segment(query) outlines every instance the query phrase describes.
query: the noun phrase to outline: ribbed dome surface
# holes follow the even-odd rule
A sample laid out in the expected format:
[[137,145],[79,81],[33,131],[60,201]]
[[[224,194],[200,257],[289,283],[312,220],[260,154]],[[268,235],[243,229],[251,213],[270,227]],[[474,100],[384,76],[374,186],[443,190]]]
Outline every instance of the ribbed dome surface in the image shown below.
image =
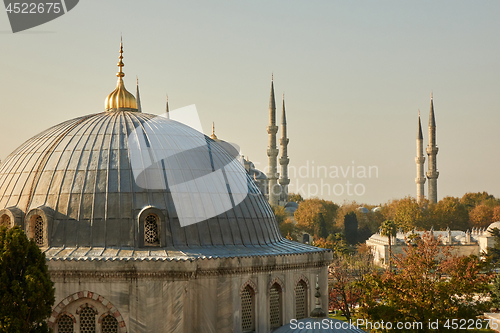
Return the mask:
[[[165,118],[137,112],[105,112],[70,120],[50,128],[27,141],[4,160],[0,167],[0,209],[14,207],[26,214],[36,207],[47,207],[53,211],[53,220],[48,236],[48,246],[107,247],[140,247],[140,229],[138,225],[138,217],[141,211],[149,207],[160,210],[165,217],[160,232],[162,247],[232,245],[264,245],[282,241],[274,216],[268,204],[248,176],[248,190],[250,195],[227,211],[201,222],[181,227],[170,189],[147,189],[138,186],[133,174],[129,138],[136,128],[147,128],[150,133],[158,132],[158,136],[166,146],[176,141],[174,136],[185,135],[196,131],[187,126]],[[163,169],[170,174],[174,171],[196,177],[196,152],[183,156],[177,156],[174,163],[170,162],[161,164]],[[213,201],[207,202],[203,193],[222,191],[208,183],[204,189],[199,189],[200,195],[197,202],[193,197],[185,202],[191,204],[184,211],[192,211],[193,217],[205,215],[196,213],[200,210],[209,210],[221,203]],[[217,155],[231,161],[231,156],[225,153]]]

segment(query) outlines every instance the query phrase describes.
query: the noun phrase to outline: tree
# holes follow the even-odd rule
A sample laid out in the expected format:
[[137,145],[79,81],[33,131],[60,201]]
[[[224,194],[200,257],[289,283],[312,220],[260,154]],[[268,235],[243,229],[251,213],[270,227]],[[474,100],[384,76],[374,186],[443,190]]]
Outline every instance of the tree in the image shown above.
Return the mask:
[[489,193],[482,191],[484,192],[480,192],[472,193],[471,192],[464,194],[464,195],[461,199],[461,203],[465,205],[470,212],[474,207],[475,207],[481,204],[484,204],[491,208],[499,204],[497,199],[492,195],[488,194]]
[[[406,246],[405,253],[397,256],[395,271],[375,272],[365,278],[362,284],[366,291],[363,297],[359,315],[373,322],[381,320],[395,322],[420,322],[424,325],[417,331],[422,332],[428,332],[432,331],[426,324],[430,321],[440,320],[440,332],[447,319],[453,319],[476,320],[476,316],[488,309],[490,305],[485,299],[488,289],[489,275],[480,273],[484,265],[476,256],[460,257],[451,254],[451,248],[440,245],[440,239],[436,239],[429,233],[424,233],[421,238],[415,238],[413,245]],[[393,326],[391,332],[412,332],[410,330]]]
[[327,230],[327,225],[322,213],[319,213],[318,220],[318,231],[317,236],[323,238],[327,238],[329,234]]
[[475,227],[486,227],[493,222],[493,209],[484,204],[480,204],[472,209],[469,214],[469,217],[471,225]]
[[428,216],[428,211],[424,208],[429,206],[430,204],[426,199],[420,203],[418,203],[415,198],[409,196],[404,198],[395,200],[384,205],[383,214],[386,220],[392,220],[405,231],[411,231],[416,227],[418,228],[427,229],[432,226]]
[[317,247],[331,249],[334,251],[334,256],[338,256],[345,255],[349,254],[349,248],[347,243],[344,237],[341,233],[334,233],[336,234],[331,234],[326,238],[317,238],[313,240],[313,245]]
[[293,240],[297,241],[297,235],[298,231],[294,223],[290,218],[284,207],[280,206],[271,206],[276,218],[280,230],[282,235],[288,238],[289,236]]
[[288,201],[292,201],[298,203],[299,203],[305,200],[304,199],[299,193],[289,193],[288,196]]
[[326,223],[327,233],[329,234],[336,231],[333,223],[338,207],[337,205],[332,202],[316,198],[308,199],[301,202],[298,208],[295,212],[294,215],[298,228],[318,238],[319,226],[319,214],[321,213]]
[[345,215],[344,220],[344,231],[347,242],[352,245],[356,244],[358,237],[358,221],[355,213],[352,211]]
[[495,267],[497,267],[500,263],[500,229],[496,228],[491,229],[489,232],[494,239],[494,243],[493,247],[488,247],[487,252],[487,257],[491,264]]
[[500,308],[500,274],[496,274],[491,287],[491,302],[492,307],[496,308]]
[[392,238],[397,236],[397,227],[393,220],[387,220],[382,223],[381,229],[382,229],[381,235],[386,236],[388,237],[389,249],[389,270],[392,271]]
[[373,270],[373,266],[370,256],[365,254],[357,254],[353,256],[347,255],[339,255],[335,257],[333,262],[329,267],[329,279],[332,283],[329,289],[329,309],[334,310],[338,309],[342,311],[347,320],[351,319],[351,315],[355,306],[357,305],[364,291],[359,282],[363,281],[365,275],[369,273]]
[[500,206],[496,206],[493,211],[493,219],[496,223],[496,221],[500,221]]
[[45,257],[33,240],[28,240],[24,232],[18,227],[10,228],[0,227],[0,332],[22,333],[26,332],[35,333],[49,332],[46,320],[51,314],[54,301],[54,287],[49,275]]
[[465,231],[470,228],[469,223],[469,213],[466,206],[461,202],[460,198],[452,197],[448,196],[439,201],[436,205],[431,205],[429,208],[431,209],[430,214],[432,217],[433,228],[440,230],[444,230],[449,227],[452,230],[460,230]]

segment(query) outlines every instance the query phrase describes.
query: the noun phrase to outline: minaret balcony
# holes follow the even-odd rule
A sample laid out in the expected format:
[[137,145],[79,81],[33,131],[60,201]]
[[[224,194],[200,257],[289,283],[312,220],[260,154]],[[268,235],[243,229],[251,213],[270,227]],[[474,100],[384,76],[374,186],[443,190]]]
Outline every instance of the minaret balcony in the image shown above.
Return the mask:
[[274,125],[271,125],[267,127],[267,130],[268,134],[276,134],[278,130],[278,126]]
[[270,157],[276,157],[278,154],[278,149],[274,148],[269,148],[271,149],[267,149],[267,155]]
[[439,175],[439,172],[437,171],[428,171],[426,174],[427,178],[432,179],[437,179]]
[[426,149],[427,154],[430,155],[436,155],[438,152],[439,148],[436,146],[428,146]]
[[426,178],[424,177],[420,178],[420,177],[416,178],[415,179],[415,183],[418,184],[424,184],[426,182]]
[[421,157],[416,157],[415,159],[415,163],[418,164],[423,164],[425,161],[425,157],[423,156]]
[[279,159],[280,166],[281,165],[288,165],[289,163],[289,158],[283,158],[283,157]]

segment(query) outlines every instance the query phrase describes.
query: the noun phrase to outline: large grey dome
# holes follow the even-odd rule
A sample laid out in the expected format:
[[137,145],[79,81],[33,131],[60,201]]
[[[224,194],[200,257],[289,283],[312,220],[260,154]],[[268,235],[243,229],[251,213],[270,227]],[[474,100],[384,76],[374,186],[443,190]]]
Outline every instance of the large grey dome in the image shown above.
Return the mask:
[[[163,138],[165,144],[176,141],[175,136],[197,132],[188,126],[165,118],[143,113],[122,111],[100,113],[69,120],[46,130],[27,141],[5,159],[0,168],[0,215],[12,219],[34,236],[38,229],[33,219],[42,217],[47,225],[43,235],[42,246],[55,247],[123,247],[140,248],[145,246],[142,236],[145,212],[153,212],[160,220],[158,246],[168,248],[219,246],[264,246],[278,243],[291,245],[280,234],[276,221],[268,203],[248,176],[248,196],[229,210],[201,222],[182,227],[170,191],[166,189],[150,189],[139,187],[134,176],[128,137],[137,128],[145,128]],[[192,152],[183,156],[176,155],[175,163],[162,163],[162,171],[176,171],[196,177],[196,159],[208,158]],[[214,201],[206,202],[203,195],[196,200],[191,198],[186,209],[196,217],[199,209],[212,209],[220,203]],[[199,189],[199,193],[222,191],[218,185],[206,183],[205,189]],[[219,152],[218,156],[229,163],[231,158],[229,154]],[[301,248],[300,243],[293,246]],[[308,251],[315,249],[307,246]]]

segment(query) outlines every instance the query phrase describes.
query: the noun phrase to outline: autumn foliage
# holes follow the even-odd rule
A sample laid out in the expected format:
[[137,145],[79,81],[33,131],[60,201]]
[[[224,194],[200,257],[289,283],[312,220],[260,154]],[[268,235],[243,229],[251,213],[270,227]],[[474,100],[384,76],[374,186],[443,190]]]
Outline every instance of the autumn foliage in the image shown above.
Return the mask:
[[[361,316],[372,321],[413,322],[420,322],[425,323],[436,320],[443,322],[447,319],[476,319],[476,316],[484,312],[489,306],[484,297],[488,290],[487,285],[490,279],[490,275],[481,273],[483,265],[477,257],[459,257],[452,254],[451,248],[443,245],[429,233],[425,233],[421,238],[416,238],[411,245],[406,248],[404,254],[396,256],[395,264],[397,268],[393,271],[386,271],[382,273],[373,272],[361,283],[367,292],[363,296],[360,311]],[[431,332],[425,324],[421,332]],[[393,332],[407,332],[403,329],[399,330],[393,327]]]

